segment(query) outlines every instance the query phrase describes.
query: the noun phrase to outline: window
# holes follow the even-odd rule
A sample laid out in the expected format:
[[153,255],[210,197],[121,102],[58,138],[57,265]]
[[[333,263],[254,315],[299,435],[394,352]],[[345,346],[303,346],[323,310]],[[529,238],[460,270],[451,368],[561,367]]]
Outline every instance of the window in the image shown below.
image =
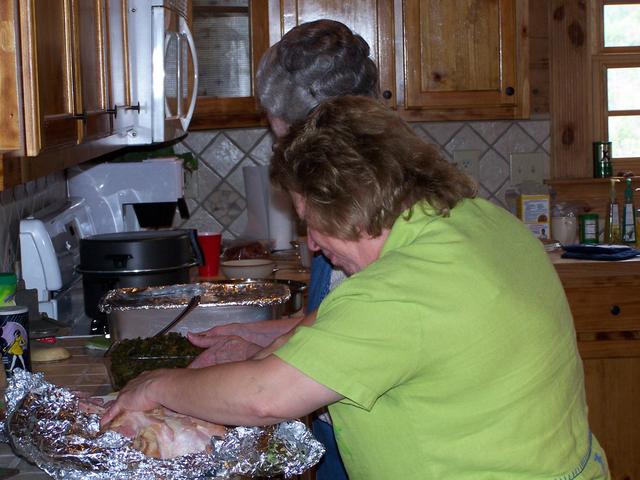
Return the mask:
[[596,110],[595,132],[598,137],[612,142],[612,154],[614,161],[614,173],[621,171],[633,171],[636,175],[640,175],[640,1],[600,0],[597,20],[599,27],[598,51],[594,58],[595,65],[594,91]]

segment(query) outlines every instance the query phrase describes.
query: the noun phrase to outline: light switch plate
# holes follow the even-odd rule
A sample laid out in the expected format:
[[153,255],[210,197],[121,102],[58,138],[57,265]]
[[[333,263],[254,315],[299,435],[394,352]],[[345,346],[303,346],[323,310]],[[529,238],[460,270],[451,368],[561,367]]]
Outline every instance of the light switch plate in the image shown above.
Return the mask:
[[548,161],[546,155],[542,153],[510,153],[510,169],[511,185],[517,185],[528,181],[530,182],[543,183],[543,179],[548,178]]
[[457,167],[468,175],[477,180],[479,176],[479,162],[482,152],[479,150],[455,150],[453,153],[453,162]]

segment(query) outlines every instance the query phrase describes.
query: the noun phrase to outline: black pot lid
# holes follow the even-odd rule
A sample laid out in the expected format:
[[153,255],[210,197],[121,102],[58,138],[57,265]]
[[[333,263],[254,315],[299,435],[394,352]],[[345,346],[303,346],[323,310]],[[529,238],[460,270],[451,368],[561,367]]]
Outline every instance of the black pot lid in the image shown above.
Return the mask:
[[80,265],[77,269],[83,273],[130,273],[155,271],[187,267],[197,264],[197,256],[191,230],[179,229],[170,230],[122,232],[94,235],[80,240]]

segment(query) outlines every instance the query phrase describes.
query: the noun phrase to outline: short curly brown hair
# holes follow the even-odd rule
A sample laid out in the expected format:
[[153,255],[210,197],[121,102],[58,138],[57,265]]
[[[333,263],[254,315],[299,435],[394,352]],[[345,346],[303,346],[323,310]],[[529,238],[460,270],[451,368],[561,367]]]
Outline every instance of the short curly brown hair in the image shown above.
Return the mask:
[[269,175],[273,184],[287,191],[299,194],[305,202],[305,219],[311,227],[328,235],[347,240],[357,240],[365,233],[374,237],[379,236],[384,229],[390,228],[402,212],[422,200],[423,206],[439,215],[445,215],[462,199],[475,197],[476,183],[453,165],[446,161],[436,149],[422,140],[398,115],[374,99],[358,96],[335,97],[324,102],[304,121],[294,126],[275,148]]

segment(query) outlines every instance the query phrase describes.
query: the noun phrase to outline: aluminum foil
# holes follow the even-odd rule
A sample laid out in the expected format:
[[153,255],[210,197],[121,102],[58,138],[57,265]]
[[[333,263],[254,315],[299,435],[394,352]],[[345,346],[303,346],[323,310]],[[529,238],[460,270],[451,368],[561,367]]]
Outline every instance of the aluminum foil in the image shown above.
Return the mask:
[[303,423],[296,421],[287,421],[271,427],[235,427],[222,439],[212,438],[213,453],[191,454],[168,460],[161,460],[149,457],[131,447],[131,440],[113,431],[100,432],[98,415],[84,412],[78,407],[78,396],[66,389],[57,387],[45,381],[41,373],[32,374],[18,369],[10,380],[5,396],[7,407],[3,430],[14,451],[36,465],[56,479],[124,480],[213,479],[233,479],[239,475],[251,477],[281,475],[288,476],[300,474],[318,462],[324,453],[324,448],[312,435]]
[[201,296],[200,306],[256,306],[261,307],[282,304],[289,300],[291,294],[288,285],[276,283],[250,281],[252,282],[227,282],[183,284],[155,287],[133,288],[122,288],[109,291],[101,300],[98,306],[100,311],[107,314],[115,310],[184,308],[195,294]]

